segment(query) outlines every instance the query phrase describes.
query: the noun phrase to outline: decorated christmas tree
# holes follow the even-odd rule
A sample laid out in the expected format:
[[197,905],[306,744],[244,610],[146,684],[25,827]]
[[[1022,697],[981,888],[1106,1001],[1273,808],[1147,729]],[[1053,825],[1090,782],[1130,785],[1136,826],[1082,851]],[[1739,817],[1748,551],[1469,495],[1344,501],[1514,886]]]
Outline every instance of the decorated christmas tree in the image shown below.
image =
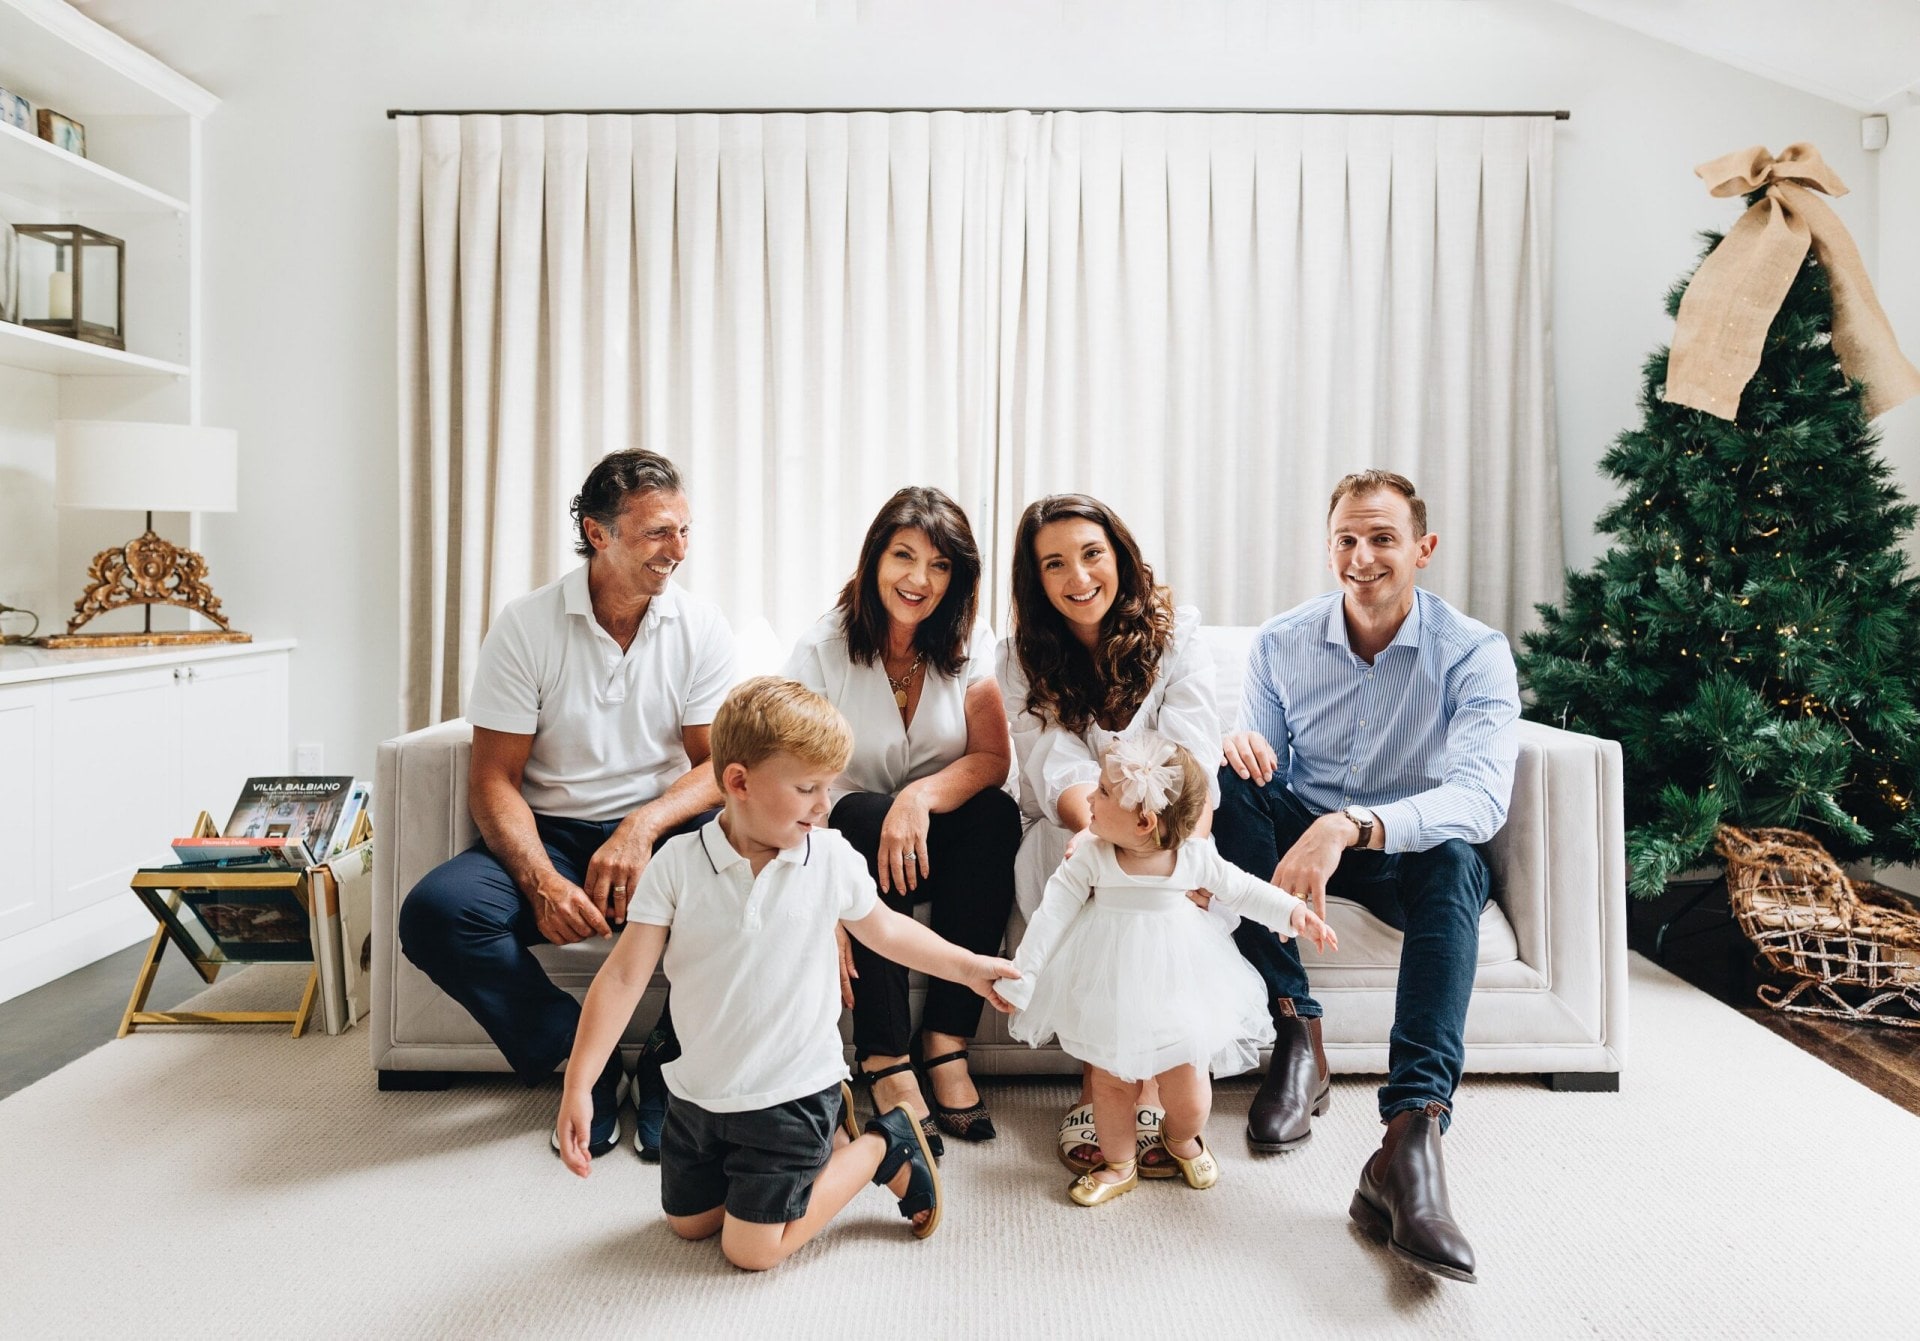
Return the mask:
[[[1789,160],[1816,166],[1793,175],[1835,195],[1844,190],[1808,146],[1794,146],[1777,161],[1756,150],[1701,168],[1719,194],[1748,194],[1750,209],[1724,240],[1712,236],[1700,267],[1668,295],[1667,310],[1678,318],[1673,351],[1659,350],[1645,364],[1641,424],[1619,436],[1600,464],[1625,492],[1597,521],[1614,543],[1589,572],[1569,574],[1564,604],[1540,607],[1545,628],[1526,637],[1519,667],[1532,718],[1621,741],[1624,754],[1629,888],[1646,898],[1708,855],[1718,822],[1805,829],[1843,859],[1920,862],[1920,587],[1900,548],[1917,515],[1890,482],[1869,418],[1920,383],[1897,349],[1838,219],[1788,176]],[[1799,210],[1799,253],[1775,245]],[[1739,251],[1756,240],[1771,256]],[[1776,308],[1752,302],[1756,286]]]

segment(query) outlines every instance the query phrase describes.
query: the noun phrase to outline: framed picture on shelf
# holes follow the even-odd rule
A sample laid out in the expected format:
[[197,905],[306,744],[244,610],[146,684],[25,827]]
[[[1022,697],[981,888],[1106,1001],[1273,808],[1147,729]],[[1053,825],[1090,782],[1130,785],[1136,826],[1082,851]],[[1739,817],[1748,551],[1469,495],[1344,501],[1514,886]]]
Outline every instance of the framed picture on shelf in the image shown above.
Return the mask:
[[86,133],[83,125],[57,112],[42,107],[38,112],[38,136],[60,148],[81,157],[86,157]]
[[33,107],[25,97],[4,88],[0,88],[0,124],[10,125],[29,134],[37,134]]

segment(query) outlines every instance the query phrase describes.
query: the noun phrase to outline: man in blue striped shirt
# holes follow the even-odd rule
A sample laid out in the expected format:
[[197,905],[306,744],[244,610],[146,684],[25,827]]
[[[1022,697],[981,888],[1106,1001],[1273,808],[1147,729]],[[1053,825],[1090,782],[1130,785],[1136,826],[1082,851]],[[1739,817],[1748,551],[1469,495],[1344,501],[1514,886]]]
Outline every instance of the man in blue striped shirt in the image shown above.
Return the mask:
[[[1384,1144],[1365,1166],[1349,1213],[1401,1256],[1445,1277],[1474,1280],[1473,1255],[1448,1206],[1439,1148],[1463,1065],[1465,1021],[1478,954],[1479,919],[1490,892],[1489,868],[1477,850],[1506,821],[1517,752],[1518,687],[1506,637],[1414,585],[1438,545],[1412,483],[1401,475],[1372,470],[1348,476],[1335,487],[1329,513],[1329,565],[1340,586],[1267,622],[1250,651],[1238,729],[1226,738],[1215,834],[1222,855],[1324,910],[1328,893],[1352,899],[1404,933],[1386,1085],[1378,1092]],[[1295,943],[1244,920],[1235,939],[1268,984],[1277,1033],[1272,1062],[1250,1111],[1248,1137],[1255,1150],[1286,1150],[1304,1143],[1331,1096],[1319,1016]]]

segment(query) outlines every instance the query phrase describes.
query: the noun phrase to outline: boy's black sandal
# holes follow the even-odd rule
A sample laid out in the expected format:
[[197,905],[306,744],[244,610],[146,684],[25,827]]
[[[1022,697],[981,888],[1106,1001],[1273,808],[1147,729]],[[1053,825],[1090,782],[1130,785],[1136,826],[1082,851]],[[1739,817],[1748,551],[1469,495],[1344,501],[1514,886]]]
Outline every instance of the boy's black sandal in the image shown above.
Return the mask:
[[[870,1106],[877,1116],[881,1110],[874,1092],[875,1081],[894,1075],[914,1071],[913,1062],[909,1061],[870,1071],[865,1069],[856,1062],[853,1072],[865,1085]],[[944,1144],[931,1116],[917,1120],[925,1135],[931,1155],[936,1159],[944,1156]]]
[[937,1167],[922,1128],[906,1105],[901,1104],[883,1114],[877,1114],[866,1122],[865,1131],[877,1134],[887,1143],[887,1152],[882,1158],[872,1180],[875,1185],[885,1187],[906,1164],[911,1169],[905,1194],[898,1199],[898,1208],[903,1218],[911,1219],[922,1212],[928,1213],[924,1222],[913,1226],[912,1231],[917,1239],[929,1237],[938,1226],[941,1215],[941,1187]]
[[[926,1096],[933,1118],[942,1131],[959,1139],[976,1142],[994,1139],[997,1133],[990,1115],[982,1099],[967,1107],[949,1108],[939,1103],[929,1076],[926,1087]],[[927,1059],[922,1064],[923,1071],[930,1072],[935,1066],[966,1060],[968,1055],[965,1050],[958,1050]]]

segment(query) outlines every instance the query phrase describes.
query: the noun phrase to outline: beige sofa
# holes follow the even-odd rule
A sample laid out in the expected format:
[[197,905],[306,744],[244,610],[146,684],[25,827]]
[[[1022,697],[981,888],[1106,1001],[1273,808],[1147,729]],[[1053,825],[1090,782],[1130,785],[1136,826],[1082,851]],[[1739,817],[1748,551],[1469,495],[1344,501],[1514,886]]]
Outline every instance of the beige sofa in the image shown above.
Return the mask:
[[[1525,721],[1509,820],[1488,846],[1496,892],[1482,919],[1479,965],[1466,1028],[1466,1070],[1479,1073],[1541,1073],[1564,1088],[1616,1089],[1626,1047],[1626,913],[1620,749],[1616,743]],[[402,957],[395,932],[400,900],[430,868],[471,844],[476,834],[466,806],[470,728],[456,720],[387,741],[379,749],[375,789],[375,923],[370,1030],[372,1059],[384,1089],[442,1085],[451,1071],[506,1071],[506,1064],[472,1018]],[[1325,1039],[1332,1067],[1342,1073],[1385,1073],[1401,936],[1356,905],[1334,898],[1328,911],[1341,951],[1320,961],[1307,946],[1309,977],[1326,1010]],[[1031,1049],[1007,1036],[1003,1018],[988,1010],[973,1049],[975,1069],[985,1074],[1070,1072],[1079,1065],[1053,1048]],[[1252,628],[1206,629],[1215,658],[1219,701],[1228,720],[1236,709]],[[582,997],[609,943],[596,941],[535,951],[557,982]],[[663,984],[656,980],[626,1037],[636,1044],[656,1014]]]

